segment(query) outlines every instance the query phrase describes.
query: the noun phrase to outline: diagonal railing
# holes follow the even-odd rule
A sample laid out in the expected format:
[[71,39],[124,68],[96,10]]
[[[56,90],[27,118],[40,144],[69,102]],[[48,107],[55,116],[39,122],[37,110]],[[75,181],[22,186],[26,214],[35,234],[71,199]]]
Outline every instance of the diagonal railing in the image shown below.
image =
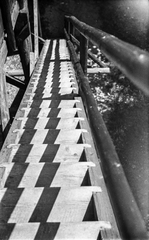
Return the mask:
[[[108,59],[112,61],[133,83],[147,95],[149,95],[149,54],[146,52],[134,46],[124,42],[115,37],[108,34],[100,30],[98,30],[80,21],[76,18],[72,16],[66,16],[65,19],[65,29],[64,29],[71,55],[78,78],[81,94],[84,101],[95,141],[97,149],[100,159],[112,204],[119,228],[123,239],[147,239],[147,236],[145,224],[131,190],[120,162],[113,143],[101,115],[98,110],[97,105],[90,88],[87,77],[86,78],[87,68],[88,42],[89,41],[98,46]],[[80,34],[80,62],[78,59],[71,40],[74,33],[75,28]]]

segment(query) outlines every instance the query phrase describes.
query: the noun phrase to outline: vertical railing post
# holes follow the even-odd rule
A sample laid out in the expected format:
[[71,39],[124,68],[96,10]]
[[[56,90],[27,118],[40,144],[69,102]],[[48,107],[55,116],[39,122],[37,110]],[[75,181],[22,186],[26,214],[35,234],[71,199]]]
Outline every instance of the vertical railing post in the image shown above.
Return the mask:
[[33,6],[34,22],[34,48],[35,58],[35,62],[36,62],[39,55],[39,49],[38,34],[38,0],[33,0]]
[[87,75],[87,66],[88,50],[88,39],[86,38],[81,34],[80,37],[80,62],[85,75]]
[[64,21],[64,27],[66,30],[68,34],[68,20],[65,16]]

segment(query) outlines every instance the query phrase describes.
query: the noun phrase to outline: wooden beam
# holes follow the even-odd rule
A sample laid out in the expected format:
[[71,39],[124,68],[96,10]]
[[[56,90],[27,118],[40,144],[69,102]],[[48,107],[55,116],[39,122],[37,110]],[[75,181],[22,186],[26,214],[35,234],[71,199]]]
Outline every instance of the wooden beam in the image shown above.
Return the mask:
[[19,9],[20,10],[18,1],[15,1],[11,15],[12,26],[14,30],[16,23],[19,13]]
[[26,86],[28,84],[30,75],[30,52],[32,48],[31,37],[30,39],[31,34],[29,21],[28,10],[27,2],[25,1],[23,1],[23,9],[21,9],[18,17],[16,26],[15,31],[17,43],[19,53],[21,60],[24,73]]
[[1,62],[0,71],[0,116],[1,120],[0,122],[2,126],[3,136],[4,140],[7,134],[8,133],[10,120],[9,111],[7,98],[6,81],[5,75],[3,70],[4,66],[4,63],[6,59],[7,53],[7,48],[6,41],[3,41],[2,48],[1,46],[0,53],[0,58]]
[[110,68],[101,68],[97,67],[95,68],[89,68],[87,69],[87,73],[90,74],[103,73],[110,73]]
[[35,61],[36,61],[39,55],[39,47],[38,34],[39,36],[38,29],[38,0],[33,0],[33,4],[34,20],[34,45]]
[[6,73],[7,74],[11,76],[24,76],[24,74],[22,70],[8,70],[10,71],[5,71]]
[[86,39],[81,33],[80,40],[80,63],[84,72],[85,75],[87,75],[87,66],[88,50],[88,39]]
[[38,5],[38,25],[39,31],[39,35],[42,39],[42,31],[41,20],[39,8],[39,2]]
[[17,87],[21,89],[26,89],[26,86],[24,82],[19,79],[16,78],[8,75],[6,75],[6,79],[7,83],[8,83]]
[[24,41],[30,34],[30,30],[28,24],[26,24],[21,31],[17,37],[17,40],[20,41]]
[[30,76],[31,76],[35,66],[36,61],[35,63],[35,56],[34,52],[30,52]]
[[6,29],[7,36],[8,50],[11,52],[13,52],[17,50],[15,36],[13,27],[11,11],[9,10],[11,10],[11,6],[10,1],[1,1],[2,13],[3,20],[5,29]]
[[3,41],[4,35],[4,30],[2,18],[1,9],[0,10],[0,47]]

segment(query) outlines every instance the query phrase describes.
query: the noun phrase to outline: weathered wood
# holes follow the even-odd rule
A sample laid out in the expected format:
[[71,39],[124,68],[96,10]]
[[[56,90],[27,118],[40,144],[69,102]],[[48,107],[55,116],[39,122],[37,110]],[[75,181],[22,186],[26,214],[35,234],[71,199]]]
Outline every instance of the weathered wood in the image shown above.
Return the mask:
[[[86,174],[89,168],[94,167],[94,164],[91,162],[79,162],[75,163],[71,162],[53,163],[47,163],[42,162],[38,163],[29,163],[31,164],[26,163],[20,164],[22,163],[11,163],[0,168],[0,178],[1,176],[0,183],[0,188],[4,183],[5,181],[5,187],[10,188],[16,187],[22,188],[45,187],[60,187],[64,189],[75,188],[81,187],[82,184]],[[40,175],[40,184],[39,182],[37,183]],[[5,171],[5,167],[7,167],[7,172]],[[20,181],[17,180],[20,179]],[[87,185],[82,185],[85,186]]]
[[30,25],[29,20],[28,5],[26,0],[24,0],[21,5],[22,8],[21,9],[19,13],[15,30],[16,37],[18,49],[20,56],[24,73],[26,86],[28,84],[30,75],[30,51],[32,50],[31,35]]
[[25,84],[27,85],[29,81],[30,73],[30,49],[29,45],[28,40],[24,40],[23,42],[17,42],[19,52],[21,60],[24,73],[25,79]]
[[30,30],[28,24],[26,24],[22,29],[18,36],[17,37],[18,42],[23,42],[26,38],[30,36]]
[[18,1],[15,1],[12,8],[11,17],[12,24],[13,30],[15,27],[16,23],[19,13],[20,8],[19,7]]
[[[100,66],[105,68],[110,64],[106,63],[105,63],[98,58],[89,50],[88,51],[88,57],[90,58],[96,63]],[[77,45],[78,48],[80,48],[80,43],[71,33],[70,38],[71,36],[71,41],[76,45]]]
[[87,73],[90,74],[103,73],[110,73],[110,68],[101,68],[97,67],[99,68],[87,68]]
[[7,72],[5,73],[11,76],[23,76],[24,74],[22,70],[15,69],[13,70],[8,70],[10,71],[6,70],[5,72]]
[[24,82],[19,79],[16,78],[8,75],[6,73],[5,76],[6,74],[6,79],[7,83],[8,83],[17,87],[21,89],[26,89],[26,86]]
[[[58,196],[56,200],[49,216],[48,217],[47,221],[50,222],[79,222],[83,221],[88,205],[91,199],[93,191],[94,192],[101,192],[101,188],[100,187],[92,186],[87,186],[89,187],[84,187],[72,189],[61,189]],[[66,203],[67,201],[67,205]]]
[[77,118],[43,118],[44,117],[38,118],[33,118],[29,117],[31,118],[18,118],[17,123],[18,121],[17,128],[19,129],[26,128],[24,129],[30,128],[31,130],[34,126],[34,129],[65,129],[69,130],[79,128],[80,122],[81,121],[83,121],[83,119],[77,117]]
[[39,35],[42,39],[42,31],[41,18],[40,13],[39,4],[37,0],[38,7],[37,5],[38,9],[38,27],[39,31]]
[[113,213],[113,211],[109,198],[106,185],[100,164],[100,159],[97,154],[94,144],[94,139],[93,141],[91,130],[88,122],[86,119],[85,109],[83,103],[82,99],[78,97],[79,98],[74,98],[80,101],[76,103],[76,107],[80,108],[83,110],[78,112],[78,117],[84,118],[84,121],[81,121],[80,124],[81,128],[85,128],[91,134],[89,134],[83,137],[88,137],[88,139],[84,139],[84,142],[88,142],[90,146],[90,147],[84,149],[85,154],[83,155],[86,156],[86,161],[92,161],[95,165],[95,167],[89,169],[89,178],[92,186],[93,185],[100,186],[102,190],[101,194],[95,193],[93,195],[95,207],[95,211],[97,215],[98,220],[107,221],[111,222],[112,228],[106,229],[106,228],[101,232],[102,236],[106,236],[108,240],[115,239],[121,239],[117,225],[115,217]]
[[3,41],[4,35],[4,30],[2,18],[1,9],[0,10],[0,48],[1,46]]
[[35,66],[36,61],[35,63],[35,56],[34,52],[30,52],[30,76],[31,76]]
[[[42,227],[39,226],[41,226],[38,222],[22,223],[16,223],[14,229],[10,227],[14,224],[0,224],[0,230],[2,233],[2,239],[5,239],[6,234],[11,234],[11,239],[17,240],[16,239],[22,240],[27,239],[28,239],[32,240],[37,238],[38,239],[42,238],[43,239],[66,240],[97,240],[100,233],[103,229],[112,227],[108,224],[110,223],[101,221],[99,222],[92,222],[86,221],[88,222],[68,223],[60,223],[62,224],[56,223],[42,223]],[[43,229],[47,229],[44,232]],[[116,239],[119,240],[121,239]]]
[[35,60],[36,62],[39,55],[39,47],[38,34],[39,36],[38,29],[38,0],[33,0],[33,4],[34,20],[34,50],[35,56]]
[[0,191],[4,186],[6,178],[6,168],[4,166],[0,166]]
[[12,20],[13,13],[11,13],[12,6],[10,5],[13,4],[14,6],[14,2],[6,1],[1,1],[2,13],[3,20],[7,35],[8,50],[11,52],[13,52],[17,50],[15,37],[13,25]]
[[80,63],[81,65],[85,75],[87,75],[87,66],[88,50],[88,42],[87,38],[86,38],[82,35],[80,35]]
[[9,127],[10,116],[9,115],[9,111],[7,99],[6,81],[5,76],[3,69],[4,67],[4,63],[6,59],[7,53],[7,48],[6,43],[4,40],[0,50],[0,58],[1,62],[0,71],[0,110],[1,114],[0,114],[2,126],[3,136],[5,138],[7,134]]

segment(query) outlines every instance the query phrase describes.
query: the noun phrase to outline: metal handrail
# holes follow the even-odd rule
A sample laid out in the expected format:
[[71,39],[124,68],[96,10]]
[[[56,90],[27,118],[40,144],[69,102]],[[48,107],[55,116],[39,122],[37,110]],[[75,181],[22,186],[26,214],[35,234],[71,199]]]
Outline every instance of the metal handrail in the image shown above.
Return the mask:
[[[77,57],[72,43],[68,34],[65,29],[65,33],[67,40],[73,63],[76,70],[79,81],[80,88],[80,92],[86,106],[92,130],[96,145],[101,161],[102,167],[108,188],[113,208],[117,221],[121,236],[125,239],[134,240],[138,239],[143,240],[147,239],[147,235],[144,220],[143,220],[139,209],[133,195],[120,162],[113,143],[105,124],[99,111],[98,112],[97,104],[94,98],[90,88],[88,80],[84,74],[83,70],[79,61]],[[79,31],[84,33],[84,24],[88,30],[91,40],[92,33],[96,32],[98,31],[84,23],[80,23],[76,18],[72,17],[67,17],[66,19],[71,21],[75,27],[79,26]],[[100,38],[98,41],[100,46]],[[89,29],[93,30],[91,34],[91,31]]]
[[72,16],[66,16],[66,19],[70,21],[77,30],[87,38],[94,44],[100,48],[101,52],[121,70],[125,75],[127,77],[140,89],[147,95],[149,96],[149,53],[140,49],[140,48],[125,42],[119,39],[114,36],[100,30],[94,28],[88,25],[83,22],[79,21],[76,17]]

